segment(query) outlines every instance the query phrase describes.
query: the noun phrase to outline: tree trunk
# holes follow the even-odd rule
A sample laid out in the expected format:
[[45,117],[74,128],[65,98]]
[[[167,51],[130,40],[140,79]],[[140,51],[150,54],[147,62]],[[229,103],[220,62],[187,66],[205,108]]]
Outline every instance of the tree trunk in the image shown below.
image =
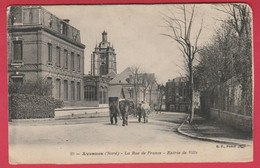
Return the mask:
[[193,74],[192,63],[189,63],[189,79],[190,95],[190,113],[189,122],[192,123],[194,115],[194,112],[193,103],[194,105],[193,100],[193,93],[194,89],[193,80]]
[[150,91],[149,104],[151,108],[151,94],[152,90],[150,90]]

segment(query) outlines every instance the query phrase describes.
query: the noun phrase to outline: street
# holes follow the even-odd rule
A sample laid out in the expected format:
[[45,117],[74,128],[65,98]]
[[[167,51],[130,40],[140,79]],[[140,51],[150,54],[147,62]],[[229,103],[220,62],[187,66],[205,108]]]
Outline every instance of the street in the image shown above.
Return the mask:
[[[216,143],[197,140],[186,137],[176,132],[177,128],[188,115],[184,113],[165,113],[159,114],[151,113],[148,123],[138,123],[136,118],[129,116],[129,125],[124,127],[121,125],[123,120],[119,120],[118,125],[110,125],[108,117],[88,118],[82,118],[66,120],[51,120],[46,123],[36,122],[14,122],[9,124],[9,141],[10,163],[99,163],[134,162],[182,162],[202,160],[207,161],[215,161],[219,159],[218,156],[224,161],[237,161],[246,159],[251,157],[250,148],[242,150],[249,154],[240,156],[238,152],[243,149],[225,149],[225,156],[220,152],[224,149],[216,149]],[[102,153],[107,156],[87,155],[83,154],[94,153],[98,154]],[[191,154],[185,154],[185,156],[181,156],[180,152],[186,152]],[[140,152],[146,152],[146,155],[140,157]],[[164,155],[164,157],[158,157],[158,155]]]

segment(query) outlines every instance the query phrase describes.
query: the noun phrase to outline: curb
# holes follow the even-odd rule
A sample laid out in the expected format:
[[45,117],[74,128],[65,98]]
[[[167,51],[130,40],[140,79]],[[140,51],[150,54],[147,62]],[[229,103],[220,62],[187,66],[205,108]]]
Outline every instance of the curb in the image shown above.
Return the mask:
[[55,111],[64,111],[79,110],[91,110],[102,109],[106,109],[109,107],[87,107],[83,108],[68,108],[64,109],[60,108],[55,109]]
[[196,139],[206,141],[216,142],[219,143],[230,144],[242,146],[249,146],[249,145],[241,143],[240,143],[229,141],[222,140],[214,138],[203,137],[190,134],[183,131],[181,129],[184,124],[184,123],[188,121],[189,115],[177,129],[177,132],[185,136]]

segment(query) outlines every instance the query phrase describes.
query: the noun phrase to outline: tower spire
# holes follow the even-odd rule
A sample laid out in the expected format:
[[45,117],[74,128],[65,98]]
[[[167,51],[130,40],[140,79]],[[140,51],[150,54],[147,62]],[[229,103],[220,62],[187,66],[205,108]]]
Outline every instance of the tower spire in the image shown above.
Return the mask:
[[102,34],[102,41],[105,42],[107,41],[107,33],[104,29],[104,32]]

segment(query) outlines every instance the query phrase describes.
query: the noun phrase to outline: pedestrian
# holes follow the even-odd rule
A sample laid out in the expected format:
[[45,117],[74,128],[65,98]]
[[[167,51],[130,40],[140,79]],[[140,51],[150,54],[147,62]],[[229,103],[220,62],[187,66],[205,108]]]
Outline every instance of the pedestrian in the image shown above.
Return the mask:
[[118,113],[119,113],[115,103],[114,101],[109,108],[110,112],[110,120],[111,124],[113,124],[113,120],[115,120],[115,124],[117,124],[117,117]]
[[141,107],[142,103],[139,103],[139,104],[136,111],[137,111],[138,119],[139,123],[140,121],[141,123],[142,111]]

